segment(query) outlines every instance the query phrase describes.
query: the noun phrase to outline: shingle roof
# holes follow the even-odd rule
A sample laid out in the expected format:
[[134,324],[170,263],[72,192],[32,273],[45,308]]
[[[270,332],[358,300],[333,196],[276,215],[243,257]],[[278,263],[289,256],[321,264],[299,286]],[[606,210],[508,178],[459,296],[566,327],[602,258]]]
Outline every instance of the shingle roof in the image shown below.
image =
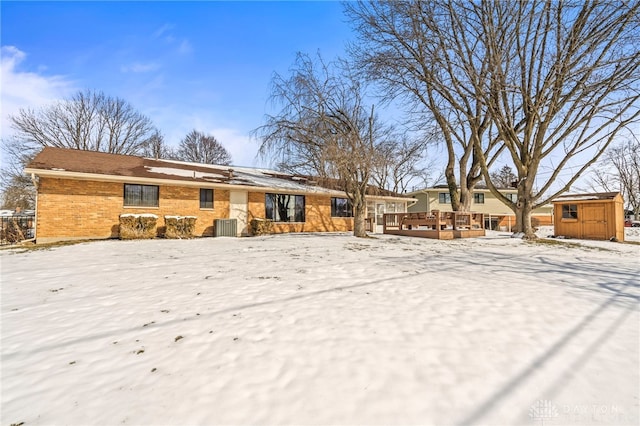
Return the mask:
[[[202,164],[89,151],[51,147],[45,147],[29,164],[24,171],[37,174],[43,171],[54,172],[62,177],[65,173],[99,175],[114,177],[163,180],[167,181],[218,184],[252,187],[286,191],[338,193],[342,192],[338,180],[320,179],[307,176],[289,174],[267,169]],[[408,198],[395,193],[370,186],[368,193],[375,196]]]

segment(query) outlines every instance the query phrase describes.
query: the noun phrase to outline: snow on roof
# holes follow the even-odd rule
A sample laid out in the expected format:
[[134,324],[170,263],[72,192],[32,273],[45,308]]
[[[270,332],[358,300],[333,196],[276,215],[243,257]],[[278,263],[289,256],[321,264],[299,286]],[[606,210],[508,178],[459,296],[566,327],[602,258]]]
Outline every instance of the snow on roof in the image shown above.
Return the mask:
[[250,168],[240,172],[236,169],[234,169],[232,182],[236,181],[235,176],[247,182],[251,182],[252,186],[275,188],[285,190],[300,191],[322,193],[334,193],[338,192],[342,194],[343,192],[318,186],[314,186],[302,183],[300,182],[305,182],[304,178],[297,177],[290,175],[292,180],[288,180],[268,174],[263,170],[253,170],[253,173],[249,172]]
[[149,167],[145,166],[146,170],[153,174],[161,174],[171,176],[199,179],[210,179],[212,180],[217,179],[221,180],[227,178],[228,175],[224,175],[219,173],[211,173],[192,170],[178,168],[162,167]]
[[254,168],[242,166],[228,165],[216,165],[201,163],[185,162],[185,161],[165,159],[158,159],[149,157],[145,157],[145,159],[153,161],[176,165],[181,167],[169,168],[172,169],[182,169],[194,166],[195,165],[202,169],[210,169],[218,172],[222,170],[226,171],[252,173],[286,176],[296,179],[294,175],[288,173],[265,168]]
[[[122,180],[134,179],[155,180],[170,180],[182,182],[227,185],[262,188],[266,190],[332,194],[344,196],[344,192],[335,180],[325,179],[315,183],[316,179],[268,169],[194,163],[180,161],[149,158],[61,148],[45,147],[24,170],[29,173],[43,174],[47,171],[62,175],[88,174],[115,177]],[[367,192],[371,196],[386,198],[411,198],[404,195],[398,194],[378,188],[370,187]]]
[[607,193],[601,193],[579,194],[567,194],[556,197],[552,202],[553,203],[557,202],[574,201],[602,200],[611,200],[615,198],[620,193],[614,192]]
[[211,171],[204,171],[183,168],[157,167],[149,167],[145,166],[146,171],[154,175],[163,175],[167,178],[182,178],[198,180],[203,180],[208,182],[244,186],[250,186],[292,191],[331,193],[342,192],[326,188],[304,184],[308,179],[265,169],[235,168],[230,168],[226,169],[226,173],[219,173],[221,170],[219,165],[217,169],[211,167]]

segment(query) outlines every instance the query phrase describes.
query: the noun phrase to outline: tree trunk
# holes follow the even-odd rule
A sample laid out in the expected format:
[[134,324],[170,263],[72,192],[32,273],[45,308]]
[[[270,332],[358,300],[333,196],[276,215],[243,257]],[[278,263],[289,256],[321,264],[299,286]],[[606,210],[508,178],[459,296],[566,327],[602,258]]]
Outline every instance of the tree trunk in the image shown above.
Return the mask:
[[515,212],[516,216],[516,232],[524,234],[522,239],[536,239],[535,231],[532,225],[531,218],[533,204],[532,203],[530,197],[522,193],[524,188],[519,188],[518,201],[516,204],[516,208]]
[[473,196],[471,190],[465,185],[466,181],[465,184],[461,184],[460,189],[460,198],[457,212],[458,211],[465,212],[471,211],[471,201]]
[[354,200],[354,226],[353,233],[355,237],[367,237],[365,222],[366,213],[365,204],[360,200]]
[[445,170],[445,175],[450,196],[452,210],[457,211],[459,210],[459,203],[460,199],[459,196],[457,178],[456,180],[454,164],[450,161]]

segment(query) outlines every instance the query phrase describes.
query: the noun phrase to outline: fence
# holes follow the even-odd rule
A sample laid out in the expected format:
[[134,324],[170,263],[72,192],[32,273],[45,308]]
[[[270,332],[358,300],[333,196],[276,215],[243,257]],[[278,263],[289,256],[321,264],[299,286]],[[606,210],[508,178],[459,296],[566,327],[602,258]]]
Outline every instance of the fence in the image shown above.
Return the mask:
[[4,245],[13,244],[28,239],[34,238],[35,234],[35,215],[22,213],[9,216],[0,216],[0,245]]
[[368,232],[375,232],[374,225],[374,218],[372,217],[369,217],[365,218],[365,231]]

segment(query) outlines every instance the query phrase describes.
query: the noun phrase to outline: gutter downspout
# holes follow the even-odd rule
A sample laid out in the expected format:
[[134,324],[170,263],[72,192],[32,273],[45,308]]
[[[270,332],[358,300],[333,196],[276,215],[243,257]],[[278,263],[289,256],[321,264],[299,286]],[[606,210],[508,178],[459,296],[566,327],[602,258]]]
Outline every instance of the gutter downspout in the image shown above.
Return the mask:
[[34,242],[36,241],[37,235],[38,213],[38,181],[37,181],[35,173],[31,172],[31,178],[32,184],[33,184],[36,191],[35,206],[35,211],[33,229],[34,230],[33,237],[29,239],[23,241],[29,242],[33,241]]
[[35,173],[32,172],[31,175],[31,180],[37,192],[38,186],[38,181],[37,181]]
[[430,196],[427,190],[424,190],[423,193],[425,195],[426,207],[426,212],[431,212],[431,203]]

